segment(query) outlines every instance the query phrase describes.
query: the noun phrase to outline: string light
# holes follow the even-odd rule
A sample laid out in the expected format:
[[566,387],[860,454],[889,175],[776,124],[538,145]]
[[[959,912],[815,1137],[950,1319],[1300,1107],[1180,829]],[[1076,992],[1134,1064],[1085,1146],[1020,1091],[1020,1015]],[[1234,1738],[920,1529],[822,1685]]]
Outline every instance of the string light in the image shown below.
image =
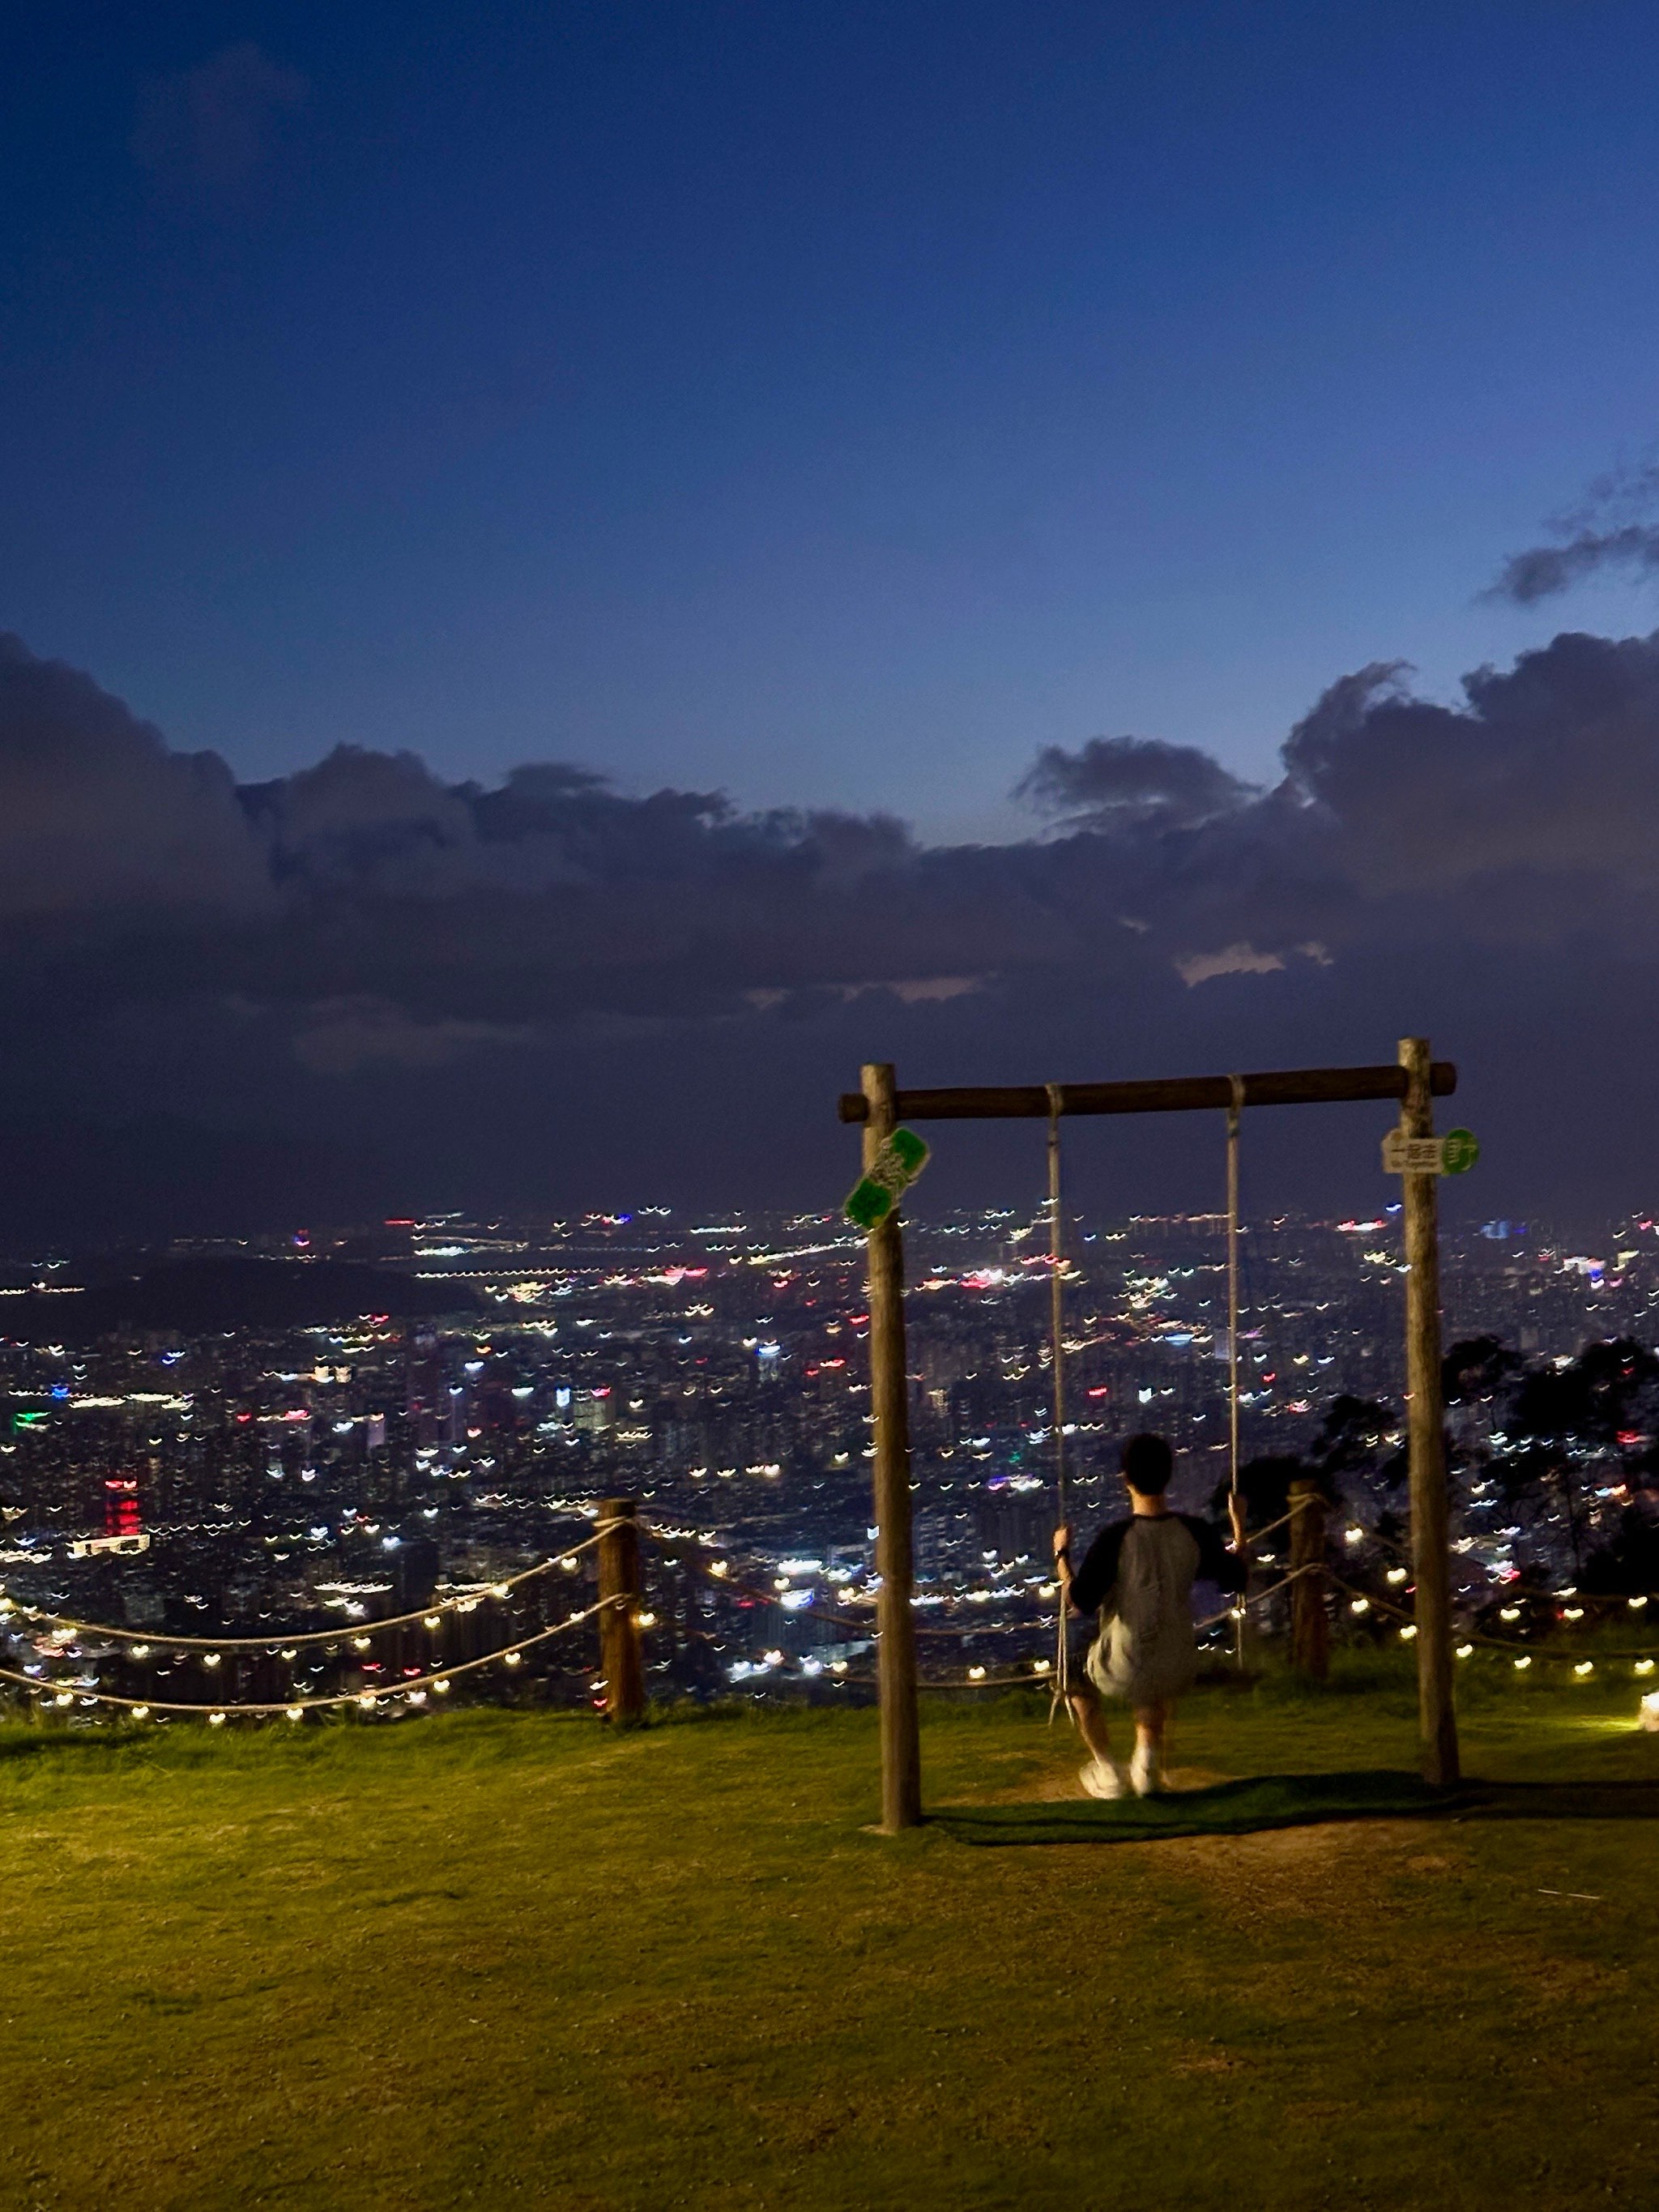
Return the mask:
[[1570,1621],[1577,1621],[1583,1617],[1583,1608],[1579,1607],[1564,1608],[1564,1618]]
[[1370,1610],[1370,1602],[1369,1599],[1362,1597],[1351,1601],[1350,1612],[1356,1615],[1362,1615]]
[[1518,1607],[1512,1606],[1501,1608],[1499,1617],[1505,1621],[1514,1621],[1520,1618],[1522,1609]]
[[222,1655],[215,1651],[202,1654],[202,1664],[209,1669],[216,1668],[222,1662]]
[[1649,1601],[1648,1596],[1644,1595],[1632,1596],[1627,1601],[1631,1610],[1639,1610],[1646,1607]]
[[1530,1667],[1532,1663],[1532,1658],[1529,1655],[1515,1659],[1513,1663],[1516,1671],[1523,1671]]
[[1406,1623],[1400,1627],[1399,1633],[1401,1640],[1409,1641],[1414,1638],[1418,1632],[1416,1624]]
[[428,1630],[437,1630],[441,1625],[441,1617],[437,1614],[424,1616],[422,1626]]
[[1633,1670],[1638,1676],[1650,1674],[1655,1670],[1656,1661],[1651,1657],[1642,1659],[1637,1662]]
[[968,1668],[968,1676],[970,1680],[980,1680],[984,1679],[988,1669],[982,1665],[975,1665]]
[[149,1717],[150,1709],[147,1705],[136,1705],[131,1710],[131,1716],[136,1721],[142,1721]]
[[303,1722],[305,1710],[303,1706],[295,1705],[286,1709],[286,1718],[291,1723]]
[[450,1681],[445,1678],[440,1678],[433,1682],[431,1688],[439,1694],[447,1694],[451,1687]]
[[1472,1655],[1475,1648],[1473,1644],[1465,1643],[1455,1647],[1455,1656],[1460,1659],[1466,1659]]
[[1582,1679],[1589,1676],[1594,1670],[1594,1662],[1587,1660],[1576,1664],[1573,1670],[1575,1676]]
[[1650,1692],[1641,1699],[1640,1726],[1650,1732],[1659,1731],[1659,1692]]
[[371,1638],[365,1636],[361,1636],[351,1639],[353,1648],[361,1651],[371,1649]]
[[637,1625],[641,1628],[648,1628],[653,1626],[656,1623],[657,1617],[653,1612],[640,1612],[635,1617]]
[[1390,1585],[1398,1585],[1405,1583],[1407,1578],[1408,1571],[1403,1567],[1389,1568],[1386,1573],[1386,1579]]
[[131,1646],[131,1655],[134,1658],[141,1660],[149,1656],[151,1648],[148,1644],[140,1644]]
[[504,1654],[504,1662],[510,1667],[516,1667],[521,1663],[522,1653],[514,1650]]
[[291,1647],[288,1647],[282,1650],[279,1655],[284,1662],[292,1662],[298,1657],[297,1649]]
[[224,1725],[227,1717],[223,1711],[210,1711],[208,1717],[210,1726],[221,1727]]
[[358,1705],[364,1710],[372,1710],[375,1707],[377,1701],[376,1694],[372,1692],[359,1694],[357,1700]]

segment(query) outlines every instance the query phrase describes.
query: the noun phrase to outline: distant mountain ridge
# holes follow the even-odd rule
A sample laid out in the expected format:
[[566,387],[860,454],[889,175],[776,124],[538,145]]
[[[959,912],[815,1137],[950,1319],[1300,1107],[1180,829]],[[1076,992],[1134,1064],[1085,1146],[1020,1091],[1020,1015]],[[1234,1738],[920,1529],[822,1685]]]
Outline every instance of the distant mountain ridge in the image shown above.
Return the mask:
[[481,1300],[471,1285],[424,1279],[362,1263],[333,1260],[294,1261],[228,1255],[164,1262],[129,1279],[79,1291],[38,1292],[0,1298],[0,1335],[27,1341],[84,1341],[116,1333],[196,1334],[239,1328],[301,1328],[382,1314],[402,1319],[480,1310]]

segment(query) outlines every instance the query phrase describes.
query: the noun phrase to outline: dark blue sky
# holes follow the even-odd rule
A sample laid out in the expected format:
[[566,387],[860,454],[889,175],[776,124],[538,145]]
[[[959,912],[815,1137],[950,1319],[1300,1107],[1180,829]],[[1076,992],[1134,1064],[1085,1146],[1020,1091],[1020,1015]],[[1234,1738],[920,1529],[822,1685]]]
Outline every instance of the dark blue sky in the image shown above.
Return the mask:
[[635,788],[726,785],[741,801],[894,807],[934,836],[1015,833],[1005,794],[1039,745],[1126,731],[1206,746],[1244,773],[1266,774],[1286,728],[1344,669],[1403,654],[1431,695],[1561,626],[1647,627],[1640,594],[1609,580],[1541,608],[1480,602],[1501,560],[1608,466],[1648,455],[1659,417],[1659,10],[1596,0],[1226,5],[496,5],[90,6],[10,9],[3,40],[0,625],[94,673],[184,747],[216,747],[245,778],[295,768],[341,740],[419,749],[441,773],[491,777],[526,757],[580,760]]

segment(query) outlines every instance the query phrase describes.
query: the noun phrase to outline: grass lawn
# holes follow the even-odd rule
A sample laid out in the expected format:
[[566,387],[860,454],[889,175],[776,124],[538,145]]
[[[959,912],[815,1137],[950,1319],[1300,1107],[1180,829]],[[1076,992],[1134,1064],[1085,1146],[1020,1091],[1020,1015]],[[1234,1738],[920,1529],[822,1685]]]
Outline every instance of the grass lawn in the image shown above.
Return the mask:
[[[1438,1817],[1349,1820],[1244,1834],[1052,1842],[1040,1826],[1076,1773],[1074,1741],[1020,1704],[928,1711],[923,1746],[931,1805],[1035,1803],[1033,1842],[948,1818],[898,1840],[873,1836],[874,1717],[804,1713],[672,1723],[613,1741],[590,1718],[464,1712],[406,1724],[210,1735],[0,1734],[0,1894],[4,1948],[0,2203],[9,2212],[263,2206],[407,2212],[477,2203],[586,2207],[969,2208],[1528,2207],[1659,2203],[1659,2088],[1653,2046],[1659,1988],[1659,1737],[1634,1732],[1634,1689],[1468,1686],[1466,1764],[1513,1789]],[[1176,1765],[1217,1777],[1411,1767],[1414,1723],[1403,1685],[1382,1677],[1364,1692],[1205,1692],[1181,1716]]]

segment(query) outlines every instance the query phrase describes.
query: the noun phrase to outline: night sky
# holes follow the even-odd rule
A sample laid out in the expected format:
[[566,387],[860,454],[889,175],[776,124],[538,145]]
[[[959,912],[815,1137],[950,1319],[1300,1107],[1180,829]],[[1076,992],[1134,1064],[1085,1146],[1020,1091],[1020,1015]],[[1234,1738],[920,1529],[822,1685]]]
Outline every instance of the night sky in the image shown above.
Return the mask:
[[[854,1154],[832,1101],[872,1056],[915,1081],[1082,1079],[1389,1056],[1408,1030],[1457,1060],[1486,1158],[1455,1205],[1513,1217],[1659,1203],[1659,14],[1645,3],[1067,5],[93,7],[66,3],[0,24],[0,1236],[75,1238],[458,1207],[835,1203]],[[1380,1204],[1376,1112],[1264,1115],[1249,1139],[1257,1203]],[[1078,1132],[1079,1195],[1122,1211],[1214,1200],[1220,1132],[1188,1124]],[[941,1140],[928,1194],[1028,1203],[1041,1183],[1040,1133],[1002,1129]]]

